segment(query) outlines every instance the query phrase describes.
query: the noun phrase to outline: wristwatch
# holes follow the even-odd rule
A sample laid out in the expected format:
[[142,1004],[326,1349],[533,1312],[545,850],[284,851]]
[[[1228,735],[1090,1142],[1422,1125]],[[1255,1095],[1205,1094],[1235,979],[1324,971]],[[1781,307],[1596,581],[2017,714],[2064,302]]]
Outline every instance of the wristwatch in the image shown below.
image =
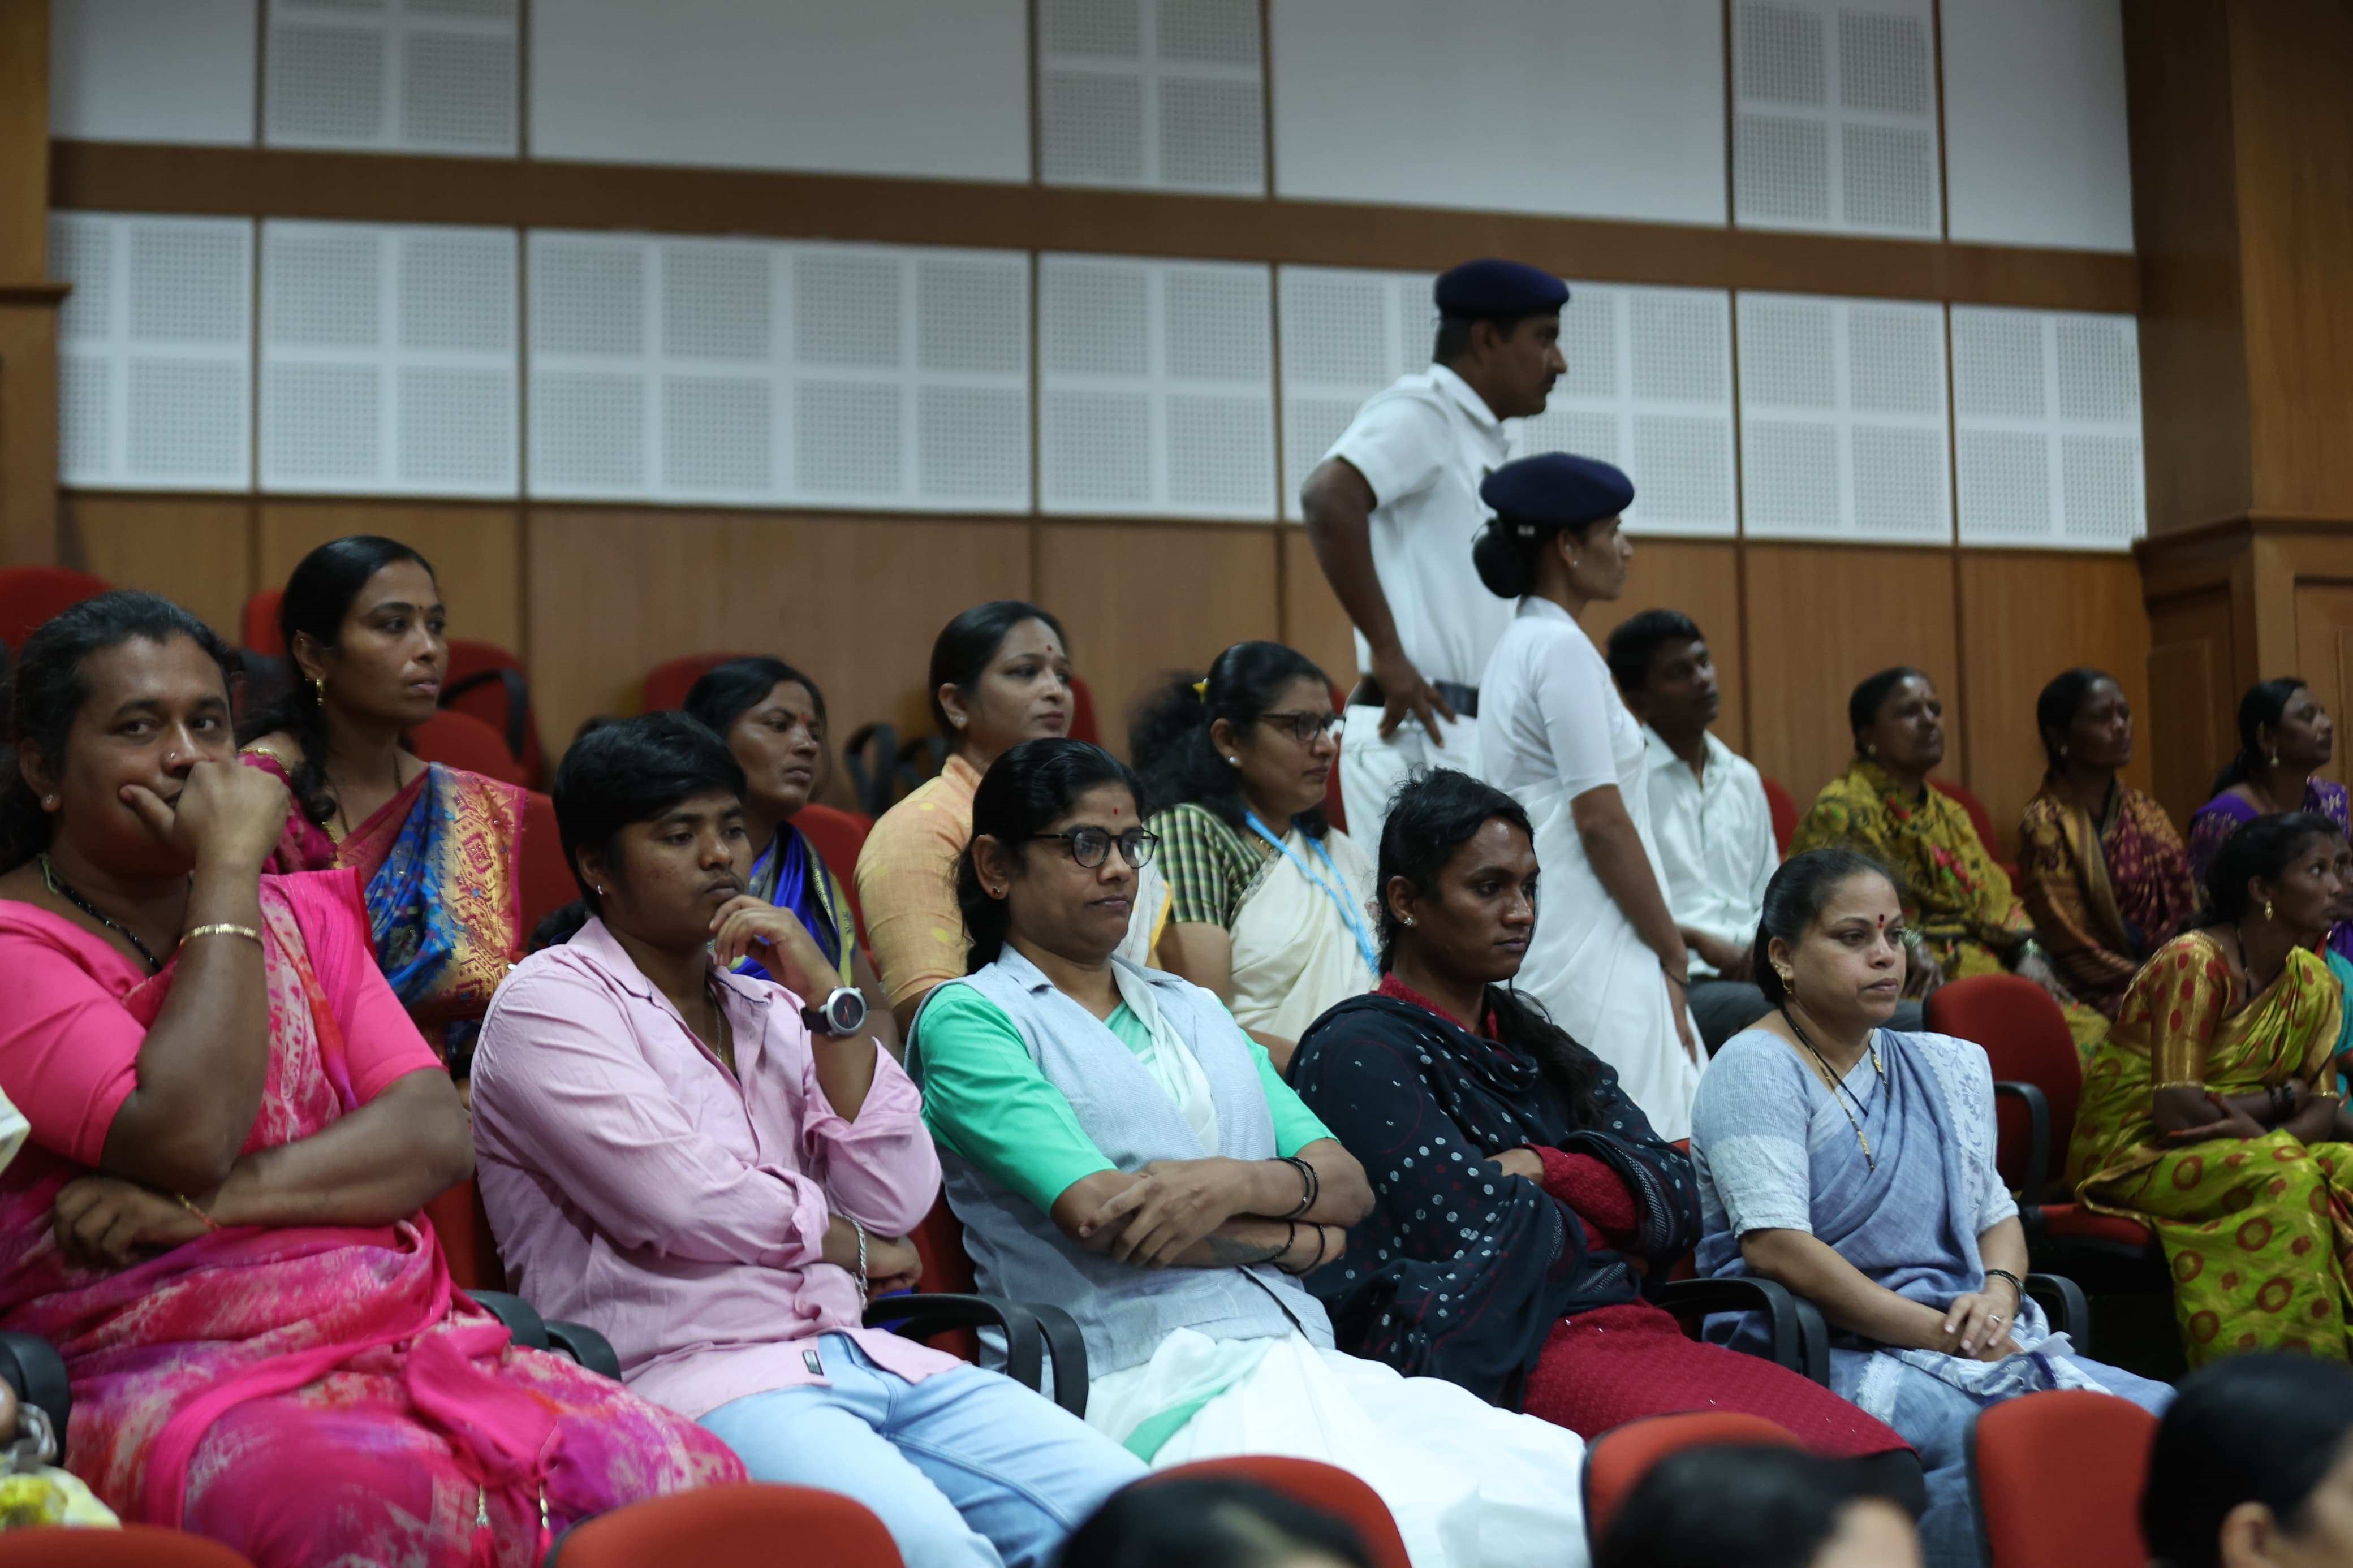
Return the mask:
[[862,993],[854,987],[839,987],[832,991],[820,1005],[803,1006],[801,1014],[804,1023],[812,1032],[833,1037],[844,1037],[856,1034],[865,1024],[869,1008]]

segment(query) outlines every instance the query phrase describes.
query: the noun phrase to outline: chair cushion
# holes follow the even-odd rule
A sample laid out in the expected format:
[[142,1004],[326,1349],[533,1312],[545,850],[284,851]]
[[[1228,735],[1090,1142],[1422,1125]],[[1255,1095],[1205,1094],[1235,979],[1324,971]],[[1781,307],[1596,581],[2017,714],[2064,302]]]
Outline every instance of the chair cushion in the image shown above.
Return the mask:
[[2105,1242],[2137,1250],[2153,1250],[2158,1245],[2153,1232],[2140,1222],[2096,1213],[2077,1204],[2043,1205],[2039,1211],[2043,1232],[2055,1240]]

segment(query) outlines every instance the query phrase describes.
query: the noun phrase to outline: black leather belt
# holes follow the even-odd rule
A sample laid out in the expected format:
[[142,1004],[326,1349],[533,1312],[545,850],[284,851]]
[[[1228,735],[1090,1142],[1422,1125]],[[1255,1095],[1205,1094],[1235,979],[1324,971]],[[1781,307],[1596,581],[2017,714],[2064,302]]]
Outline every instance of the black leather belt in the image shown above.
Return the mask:
[[[1446,681],[1431,681],[1426,683],[1444,699],[1458,719],[1468,720],[1476,718],[1479,710],[1479,688]],[[1386,698],[1378,682],[1369,676],[1364,676],[1348,699],[1349,706],[1387,707]]]

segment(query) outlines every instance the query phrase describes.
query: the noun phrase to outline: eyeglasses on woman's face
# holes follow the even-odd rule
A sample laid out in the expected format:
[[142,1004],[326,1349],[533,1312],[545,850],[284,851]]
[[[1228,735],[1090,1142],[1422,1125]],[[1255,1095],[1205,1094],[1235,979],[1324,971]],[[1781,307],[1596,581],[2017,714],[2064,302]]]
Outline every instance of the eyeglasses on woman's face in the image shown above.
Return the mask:
[[1313,744],[1320,735],[1329,731],[1337,740],[1345,723],[1345,717],[1339,713],[1305,710],[1271,711],[1261,715],[1259,722],[1288,735],[1296,743],[1303,746]]
[[1095,869],[1103,866],[1114,843],[1128,868],[1139,870],[1150,861],[1160,841],[1159,836],[1136,826],[1115,835],[1102,827],[1083,826],[1068,831],[1036,835],[1039,838],[1063,841],[1071,858],[1082,868]]

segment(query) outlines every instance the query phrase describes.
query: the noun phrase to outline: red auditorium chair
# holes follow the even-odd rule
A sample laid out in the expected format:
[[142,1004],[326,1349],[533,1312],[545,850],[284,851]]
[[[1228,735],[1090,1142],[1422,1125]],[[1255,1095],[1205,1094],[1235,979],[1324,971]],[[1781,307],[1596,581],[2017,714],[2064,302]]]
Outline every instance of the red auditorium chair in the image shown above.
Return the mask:
[[563,854],[559,828],[551,796],[533,791],[527,799],[516,858],[522,931],[525,939],[543,918],[578,897],[578,888]]
[[575,1524],[556,1540],[543,1568],[646,1568],[649,1564],[691,1560],[696,1568],[766,1568],[781,1560],[835,1568],[902,1568],[902,1560],[882,1522],[871,1510],[845,1495],[816,1489],[761,1483],[743,1483],[709,1487],[642,1501]]
[[130,1524],[119,1530],[45,1528],[0,1532],[0,1568],[253,1568],[248,1559],[227,1546],[206,1538],[173,1530]]
[[1768,805],[1770,818],[1779,854],[1786,859],[1801,816],[1796,802],[1784,786],[1771,777],[1759,775]]
[[864,815],[811,802],[794,816],[793,824],[806,836],[824,863],[840,880],[849,898],[859,941],[863,944],[868,941],[856,891],[855,870],[859,856],[875,821]]
[[1239,1456],[1201,1460],[1152,1472],[1137,1485],[1156,1485],[1175,1480],[1214,1479],[1251,1482],[1343,1521],[1354,1530],[1365,1546],[1374,1568],[1410,1568],[1410,1560],[1392,1514],[1372,1487],[1349,1471],[1316,1460],[1278,1456]]
[[649,712],[682,710],[688,692],[702,675],[721,665],[748,655],[728,652],[694,654],[668,660],[651,668],[643,679],[642,711]]
[[1722,1445],[1802,1447],[1798,1438],[1782,1427],[1760,1416],[1739,1412],[1695,1412],[1653,1416],[1624,1424],[1594,1438],[1588,1446],[1582,1486],[1588,1540],[1598,1547],[1622,1505],[1653,1466],[1672,1454],[1694,1447]]
[[505,1286],[503,1268],[477,1184],[470,1177],[429,1200],[424,1210],[439,1239],[452,1280],[464,1291],[503,1290]]
[[521,660],[510,651],[492,643],[465,638],[449,638],[441,705],[481,721],[502,737],[512,758],[522,767],[527,785],[539,789],[546,784],[546,761],[532,706],[526,672]]
[[1925,1008],[1927,1029],[1976,1042],[1987,1051],[1995,1081],[1998,1135],[1997,1163],[2005,1183],[2021,1193],[2021,1218],[2036,1268],[2073,1278],[2088,1290],[2129,1293],[2171,1289],[2161,1249],[2150,1229],[2136,1221],[2094,1213],[2073,1201],[2063,1186],[2063,1167],[2081,1093],[2080,1059],[2059,1005],[2037,984],[2014,974],[1990,974],[1948,982],[1930,995]]
[[522,765],[508,752],[504,740],[491,726],[465,712],[443,709],[408,732],[407,742],[413,752],[424,760],[473,772],[519,786],[528,784]]
[[1074,675],[1070,679],[1073,702],[1071,724],[1068,733],[1070,738],[1100,744],[1095,706],[1090,688],[1083,679]]
[[43,565],[0,566],[0,646],[13,652],[21,649],[29,635],[44,623],[72,605],[110,591],[113,585],[96,575],[67,568]]
[[1935,789],[1959,803],[1968,815],[1987,853],[2000,865],[2014,885],[2019,878],[2015,863],[2002,858],[2001,841],[1988,808],[1965,784],[1941,778],[1932,778],[1927,781]]
[[1974,1503],[1991,1568],[2139,1568],[2149,1560],[2138,1523],[2138,1507],[2158,1419],[2128,1400],[2091,1391],[2065,1390],[2028,1394],[1989,1406],[1969,1435]]
[[246,601],[242,615],[241,646],[248,650],[275,658],[284,658],[287,651],[280,637],[278,619],[282,595],[282,589],[273,587],[258,590]]

